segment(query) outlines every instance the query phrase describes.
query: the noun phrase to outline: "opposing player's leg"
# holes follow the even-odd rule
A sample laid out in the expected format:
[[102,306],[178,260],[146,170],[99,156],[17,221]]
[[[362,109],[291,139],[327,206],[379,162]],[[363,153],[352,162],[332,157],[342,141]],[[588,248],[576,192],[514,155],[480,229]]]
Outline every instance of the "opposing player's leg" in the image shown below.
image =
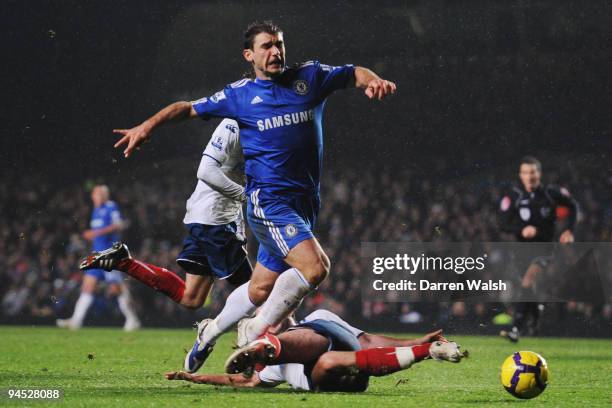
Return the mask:
[[285,260],[290,266],[300,271],[309,284],[313,286],[317,286],[326,278],[329,273],[330,265],[330,261],[320,245],[316,238],[313,237],[302,241],[290,250]]
[[235,223],[215,226],[197,224],[188,224],[189,232],[183,243],[183,248],[177,259],[177,263],[187,273],[185,282],[174,272],[162,267],[140,261],[132,258],[126,245],[121,243],[117,243],[107,250],[99,253],[94,253],[84,259],[81,265],[81,269],[87,269],[101,267],[107,270],[116,269],[124,272],[157,291],[164,294],[177,303],[191,309],[196,309],[202,306],[211,290],[214,278],[225,279],[231,279],[234,284],[248,280],[251,268],[248,262],[244,248],[245,241],[238,236]]
[[[258,256],[258,259],[250,281],[248,287],[248,297],[254,305],[261,306],[268,298],[276,281],[280,275],[278,271],[279,267],[277,262],[273,262],[269,259],[265,259],[261,256]],[[285,264],[284,263],[279,268],[283,268]],[[260,254],[264,251],[260,248]]]
[[311,374],[311,381],[313,388],[323,391],[364,391],[367,386],[366,378],[370,376],[384,376],[410,367],[414,364],[429,358],[457,363],[468,354],[460,351],[457,343],[438,341],[410,347],[383,347],[360,350],[355,352],[330,351],[322,355],[313,367]]
[[185,282],[178,276],[165,268],[143,262],[132,258],[126,245],[122,243],[116,243],[110,248],[101,252],[94,252],[83,259],[80,265],[80,269],[85,270],[89,270],[99,268],[109,271],[115,269],[128,274],[135,279],[159,292],[164,294],[176,302],[180,304],[185,288]]
[[121,272],[117,270],[113,270],[105,272],[105,280],[109,285],[109,295],[114,296],[117,298],[118,305],[121,312],[125,318],[125,322],[123,328],[126,331],[133,331],[138,329],[142,326],[136,313],[128,287],[123,281],[123,278]]
[[191,373],[198,371],[212,351],[218,337],[231,328],[242,319],[249,316],[255,311],[256,307],[265,301],[279,275],[258,262],[253,271],[250,281],[241,285],[229,295],[221,312],[213,319],[205,319],[198,323],[197,327],[198,331],[195,342],[191,350],[185,357],[184,369]]
[[185,288],[179,304],[190,309],[195,309],[199,308],[203,305],[212,289],[214,282],[212,275],[197,275],[187,272],[185,280]]
[[177,259],[177,263],[187,272],[186,287],[181,304],[191,308],[198,308],[202,306],[208,296],[214,279],[224,279],[234,286],[239,286],[250,279],[252,268],[247,259],[243,234],[239,229],[236,222],[220,225],[187,224],[189,232],[183,243],[183,248]]
[[[500,331],[500,335],[506,338],[512,342],[518,342],[521,335],[535,332],[540,313],[540,305],[535,302],[518,302],[514,304],[513,323],[513,327],[508,331],[504,330]],[[528,299],[533,298],[533,287],[538,276],[541,275],[550,259],[549,257],[538,257],[529,265],[522,279],[520,291],[524,299]]]
[[262,304],[267,298],[275,282],[278,277],[278,273],[274,272],[258,262],[253,271],[250,281],[241,285],[232,292],[226,300],[224,307],[215,319],[206,319],[206,327],[202,328],[199,340],[202,344],[214,344],[218,337],[233,326],[242,319],[252,314],[255,310],[257,306]]
[[276,282],[270,296],[263,306],[261,312],[254,318],[247,323],[240,339],[238,343],[239,346],[255,339],[266,331],[268,327],[276,325],[289,316],[297,307],[305,296],[314,290],[325,278],[329,272],[330,262],[316,239],[313,237],[302,241],[292,247],[284,261],[292,267],[283,272]]
[[109,294],[112,296],[116,296],[119,308],[125,318],[125,322],[123,328],[126,331],[135,331],[141,327],[141,323],[136,313],[128,287],[122,282],[120,273],[117,271],[106,272],[106,281],[109,282]]
[[82,327],[85,318],[88,310],[94,300],[94,296],[97,286],[98,281],[104,279],[104,271],[101,269],[95,269],[87,272],[83,277],[83,281],[81,287],[81,292],[74,309],[73,314],[69,319],[57,319],[56,322],[57,326],[63,328],[78,329]]

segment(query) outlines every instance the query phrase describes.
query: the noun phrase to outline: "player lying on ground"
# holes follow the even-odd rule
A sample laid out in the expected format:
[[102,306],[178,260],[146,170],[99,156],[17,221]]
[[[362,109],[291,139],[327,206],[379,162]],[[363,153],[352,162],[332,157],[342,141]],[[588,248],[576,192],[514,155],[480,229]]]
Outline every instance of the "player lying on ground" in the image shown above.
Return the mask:
[[336,315],[326,310],[317,310],[309,315],[299,324],[276,336],[269,334],[236,351],[230,358],[226,367],[233,372],[240,371],[251,372],[255,364],[266,364],[265,368],[249,377],[242,374],[235,373],[223,375],[199,375],[182,372],[166,372],[166,378],[170,380],[184,380],[196,383],[242,387],[273,387],[287,381],[294,389],[303,390],[358,392],[367,390],[369,376],[382,376],[408,368],[413,364],[429,358],[454,362],[459,362],[468,353],[462,353],[456,343],[445,341],[441,329],[417,339],[401,339],[370,334],[353,327]]
[[96,268],[109,270],[116,269],[126,273],[148,286],[164,294],[176,302],[188,308],[195,309],[202,306],[211,290],[215,278],[226,279],[235,286],[240,286],[249,280],[251,273],[251,267],[246,256],[245,246],[246,242],[242,212],[242,203],[245,199],[242,185],[244,160],[239,142],[239,130],[236,122],[225,118],[217,127],[205,149],[197,173],[198,180],[195,190],[187,202],[187,210],[184,221],[189,232],[183,243],[183,248],[176,261],[187,274],[184,281],[175,273],[164,268],[131,258],[128,248],[125,244],[117,243],[107,250],[93,253],[82,261],[81,269],[86,270]]

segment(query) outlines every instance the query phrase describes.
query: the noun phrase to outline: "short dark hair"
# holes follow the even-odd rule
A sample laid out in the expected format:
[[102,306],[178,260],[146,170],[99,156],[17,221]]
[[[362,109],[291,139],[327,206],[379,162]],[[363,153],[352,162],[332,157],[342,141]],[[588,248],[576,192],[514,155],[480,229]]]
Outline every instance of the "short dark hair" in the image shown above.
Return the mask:
[[248,26],[244,32],[244,49],[253,49],[253,45],[255,37],[259,34],[263,32],[273,35],[283,32],[282,29],[272,22],[273,21],[256,21],[248,25]]
[[541,163],[538,159],[533,156],[525,156],[520,160],[520,165],[526,164],[531,165],[535,165],[537,169],[537,170],[541,172],[541,167],[542,169]]

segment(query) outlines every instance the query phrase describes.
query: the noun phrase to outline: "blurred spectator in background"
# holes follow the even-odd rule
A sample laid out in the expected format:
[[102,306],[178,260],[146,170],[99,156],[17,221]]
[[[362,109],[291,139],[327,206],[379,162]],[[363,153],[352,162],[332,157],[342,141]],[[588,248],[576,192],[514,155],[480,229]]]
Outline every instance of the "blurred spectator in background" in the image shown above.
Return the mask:
[[[67,319],[57,319],[56,323],[58,327],[64,328],[77,329],[81,328],[87,312],[94,301],[96,290],[100,281],[108,282],[108,296],[116,297],[121,313],[125,316],[124,330],[131,331],[140,328],[140,322],[132,304],[129,290],[123,283],[123,278],[121,272],[115,270],[108,272],[101,269],[90,269],[85,272],[81,286],[81,292],[71,317]],[[110,200],[110,193],[107,185],[95,185],[91,192],[91,197],[94,207],[91,217],[90,228],[83,232],[82,237],[86,240],[92,242],[92,250],[100,252],[111,247],[113,243],[120,241],[120,232],[125,226],[116,203]]]

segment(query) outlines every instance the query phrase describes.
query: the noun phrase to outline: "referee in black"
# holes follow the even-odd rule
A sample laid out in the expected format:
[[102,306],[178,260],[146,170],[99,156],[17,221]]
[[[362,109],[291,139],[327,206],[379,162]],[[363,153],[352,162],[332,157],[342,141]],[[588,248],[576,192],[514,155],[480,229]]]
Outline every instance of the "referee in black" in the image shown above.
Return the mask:
[[[556,237],[556,231],[561,230],[557,240],[564,245],[574,242],[573,230],[575,226],[578,210],[578,204],[566,188],[549,185],[544,186],[541,182],[541,162],[533,156],[525,156],[520,162],[519,173],[520,185],[502,197],[500,205],[501,225],[503,231],[514,235],[519,242],[554,242]],[[501,334],[514,342],[518,342],[520,333],[535,331],[540,313],[538,303],[523,303],[515,304],[514,321],[514,326],[511,331],[502,331]],[[527,291],[532,288],[536,270],[541,268],[535,260],[529,267],[522,280],[521,286],[523,291]]]

